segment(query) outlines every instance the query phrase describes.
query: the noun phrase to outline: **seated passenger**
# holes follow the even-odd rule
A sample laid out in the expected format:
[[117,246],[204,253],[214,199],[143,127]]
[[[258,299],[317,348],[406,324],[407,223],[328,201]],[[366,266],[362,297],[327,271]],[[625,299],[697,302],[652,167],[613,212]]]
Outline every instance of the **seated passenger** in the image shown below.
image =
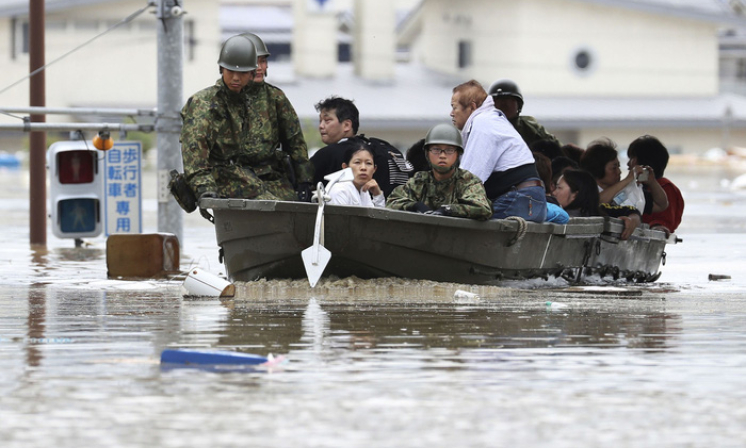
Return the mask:
[[391,194],[387,203],[387,208],[430,214],[486,220],[492,216],[492,208],[480,179],[469,172],[458,167],[463,148],[460,132],[451,124],[438,124],[428,132],[425,141],[425,150],[431,170],[417,172],[405,185],[397,187]]
[[377,167],[374,162],[374,152],[366,143],[361,142],[345,151],[344,161],[341,166],[342,169],[351,167],[355,179],[351,182],[338,182],[334,184],[329,192],[331,199],[329,203],[336,205],[349,205],[367,207],[377,207],[382,208],[386,205],[383,193],[377,182],[373,177]]
[[535,160],[536,168],[545,187],[547,207],[547,214],[544,222],[549,222],[561,224],[567,223],[569,220],[569,215],[565,212],[552,195],[552,175],[551,160],[546,156],[540,153],[532,152],[533,156]]
[[378,168],[375,178],[386,196],[397,186],[406,183],[413,171],[412,167],[405,159],[399,150],[383,140],[358,134],[359,122],[359,112],[352,100],[332,96],[316,104],[315,108],[319,113],[319,123],[318,127],[322,142],[327,145],[314,153],[310,160],[314,167],[314,186],[321,182],[327,183],[323,178],[329,174],[338,171],[348,148],[356,145],[361,141],[367,143],[375,155],[375,161]]
[[552,174],[552,191],[556,186],[559,178],[563,173],[567,169],[577,169],[580,167],[576,162],[569,158],[564,156],[560,156],[552,160],[551,164]]
[[639,212],[632,206],[612,206],[608,204],[599,204],[599,197],[597,184],[592,175],[586,171],[578,169],[567,169],[558,180],[554,195],[566,211],[572,217],[610,216],[621,219],[625,225],[620,239],[628,239],[641,222]]
[[635,166],[624,179],[621,179],[620,163],[618,159],[615,143],[606,138],[592,142],[581,158],[581,167],[593,175],[598,185],[600,196],[600,202],[616,205],[632,205],[642,213],[661,212],[669,206],[665,193],[658,183],[654,180],[652,175],[646,180],[638,182],[647,185],[649,189],[648,193],[643,192],[638,197],[634,197],[635,190],[626,188],[644,171],[645,167]]
[[420,139],[411,146],[407,151],[406,155],[406,159],[414,168],[414,172],[421,171],[429,171],[430,167],[424,147],[425,139]]
[[645,135],[636,139],[629,145],[627,153],[629,159],[628,166],[631,170],[637,165],[649,166],[651,175],[663,189],[667,197],[669,206],[662,212],[643,213],[642,222],[649,224],[651,229],[664,231],[667,236],[676,230],[681,221],[684,208],[684,201],[680,191],[672,182],[663,176],[668,163],[669,155],[665,146],[656,138],[649,135]]
[[595,180],[591,174],[586,171],[577,169],[566,169],[559,178],[553,192],[554,197],[567,213],[572,217],[582,217],[599,216],[599,197],[598,188]]
[[451,112],[452,122],[460,129],[464,144],[463,168],[469,171],[483,182],[488,197],[492,203],[493,211],[493,219],[504,219],[510,217],[519,217],[529,221],[541,223],[545,221],[547,213],[545,189],[539,177],[533,157],[526,143],[507,119],[504,113],[494,107],[493,96],[488,96],[483,87],[475,79],[455,86],[451,100]]

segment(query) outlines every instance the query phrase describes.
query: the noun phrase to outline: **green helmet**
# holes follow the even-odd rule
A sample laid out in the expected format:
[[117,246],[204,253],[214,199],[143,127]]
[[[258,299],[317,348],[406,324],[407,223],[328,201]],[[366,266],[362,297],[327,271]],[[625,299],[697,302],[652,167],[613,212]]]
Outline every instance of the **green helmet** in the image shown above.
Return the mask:
[[271,55],[262,39],[255,34],[246,32],[240,35],[251,40],[256,48],[257,52],[257,57],[267,56],[267,57]]
[[488,94],[496,100],[498,97],[505,96],[511,96],[517,99],[518,105],[518,113],[521,112],[524,102],[523,97],[517,84],[511,80],[507,79],[501,79],[492,84],[489,89]]
[[239,35],[235,35],[226,40],[222,47],[218,61],[219,66],[232,71],[241,72],[249,72],[257,69],[258,65],[257,60],[257,52],[255,46],[249,38]]
[[453,125],[447,123],[443,123],[435,126],[428,131],[425,140],[425,149],[430,145],[437,144],[444,144],[457,147],[460,154],[463,154],[463,143],[460,131]]

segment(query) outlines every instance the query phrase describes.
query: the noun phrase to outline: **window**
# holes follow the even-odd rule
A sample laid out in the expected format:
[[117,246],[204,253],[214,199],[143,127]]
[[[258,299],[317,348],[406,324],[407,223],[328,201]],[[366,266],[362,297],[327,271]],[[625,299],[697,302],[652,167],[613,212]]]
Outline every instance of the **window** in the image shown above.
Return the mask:
[[195,50],[197,42],[195,36],[195,25],[194,20],[183,20],[183,32],[184,46],[185,56],[187,61],[194,61],[195,57]]
[[575,56],[575,63],[576,67],[580,70],[587,70],[591,64],[591,57],[589,53],[584,50],[580,50]]
[[738,59],[736,65],[736,78],[741,81],[746,80],[746,59]]
[[578,75],[585,76],[591,74],[594,70],[597,63],[595,53],[589,47],[580,47],[571,51],[570,56],[570,68]]
[[462,69],[472,66],[472,46],[470,41],[458,41],[458,68]]
[[11,21],[11,57],[13,60],[17,59],[20,55],[29,53],[29,23],[27,19],[12,18]]

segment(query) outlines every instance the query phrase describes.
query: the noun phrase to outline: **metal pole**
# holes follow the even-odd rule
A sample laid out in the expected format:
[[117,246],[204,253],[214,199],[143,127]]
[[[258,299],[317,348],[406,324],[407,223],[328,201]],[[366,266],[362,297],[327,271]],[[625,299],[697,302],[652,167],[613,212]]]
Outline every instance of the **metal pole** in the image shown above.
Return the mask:
[[103,123],[91,123],[87,122],[77,123],[32,123],[0,123],[0,131],[6,130],[21,131],[36,133],[34,132],[59,131],[76,131],[81,130],[96,131],[100,131],[104,130],[126,132],[132,131],[149,132],[153,132],[155,125],[147,124]]
[[[46,132],[30,132],[30,186],[29,203],[30,215],[29,219],[30,229],[30,245],[46,246],[47,242],[46,227],[47,214],[46,203]],[[31,72],[45,65],[45,7],[44,0],[30,0],[29,7],[29,67]],[[41,71],[30,79],[30,106],[45,107],[45,71]],[[30,116],[31,122],[45,122],[45,114],[34,114]]]
[[105,115],[112,116],[150,116],[155,117],[157,113],[157,109],[138,109],[116,108],[81,108],[77,107],[61,108],[33,107],[6,107],[0,106],[0,112],[9,113],[47,114],[80,115],[92,115],[101,116]]
[[156,126],[158,155],[157,159],[158,181],[158,232],[175,234],[183,247],[183,219],[182,210],[167,190],[170,170],[175,169],[183,172],[179,138],[181,127],[180,111],[183,104],[182,94],[183,88],[183,35],[182,6],[177,4],[175,0],[158,0],[158,8],[156,13],[158,32],[158,100]]

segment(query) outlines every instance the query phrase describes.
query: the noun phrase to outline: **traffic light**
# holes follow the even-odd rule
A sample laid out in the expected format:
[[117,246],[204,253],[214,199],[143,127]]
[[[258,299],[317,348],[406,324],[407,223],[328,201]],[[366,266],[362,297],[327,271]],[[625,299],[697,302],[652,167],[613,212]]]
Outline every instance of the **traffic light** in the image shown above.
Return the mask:
[[63,141],[52,144],[47,152],[50,181],[50,198],[52,226],[54,235],[60,238],[76,238],[95,237],[101,234],[103,229],[102,216],[102,209],[104,196],[102,164],[102,154],[95,149],[88,147],[85,141]]

